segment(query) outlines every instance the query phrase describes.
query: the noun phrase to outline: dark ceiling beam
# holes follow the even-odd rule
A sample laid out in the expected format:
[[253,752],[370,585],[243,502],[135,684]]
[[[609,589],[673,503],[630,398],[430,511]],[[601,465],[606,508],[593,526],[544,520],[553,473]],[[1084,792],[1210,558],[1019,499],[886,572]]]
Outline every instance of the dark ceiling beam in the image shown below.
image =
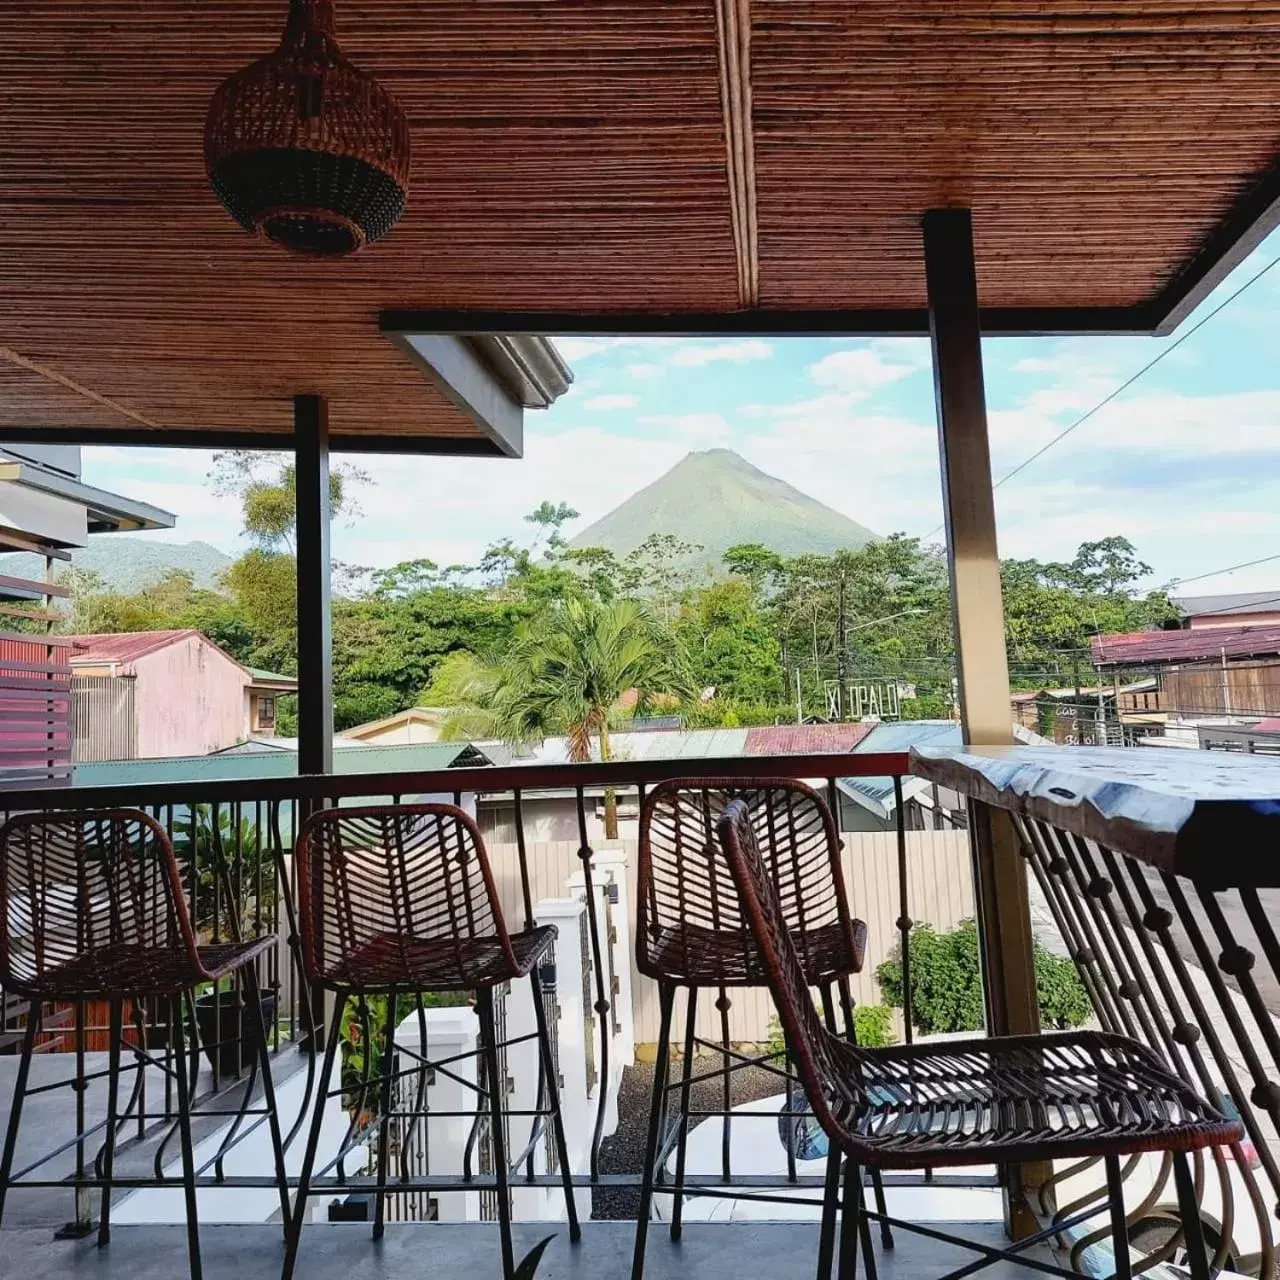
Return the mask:
[[[733,312],[646,313],[626,312],[508,312],[456,310],[386,310],[379,321],[385,334],[428,333],[462,336],[497,334],[548,334],[570,336],[669,336],[687,338],[739,336],[770,337],[929,336],[928,309],[867,309],[782,310],[762,309]],[[1149,305],[1137,307],[1089,308],[990,308],[982,312],[982,329],[985,336],[1014,336],[1090,334],[1130,334],[1151,332],[1156,318]]]
[[[293,449],[294,437],[291,432],[250,432],[220,429],[174,429],[163,431],[137,428],[67,427],[5,427],[0,429],[4,440],[13,442],[169,448],[240,449],[286,452]],[[387,434],[372,435],[335,433],[330,439],[330,452],[396,454],[428,456],[508,457],[494,440],[479,436],[433,437]]]
[[1255,185],[1246,192],[1186,265],[1159,294],[1151,305],[1157,319],[1152,329],[1159,335],[1171,334],[1220,283],[1280,225],[1280,162],[1276,162]]

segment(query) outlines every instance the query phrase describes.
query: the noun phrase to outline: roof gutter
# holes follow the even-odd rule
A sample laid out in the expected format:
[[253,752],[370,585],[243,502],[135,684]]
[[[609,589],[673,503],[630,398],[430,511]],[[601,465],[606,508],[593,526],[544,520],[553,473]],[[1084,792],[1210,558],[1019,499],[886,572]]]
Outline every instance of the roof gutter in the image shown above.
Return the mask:
[[498,454],[515,458],[523,455],[523,416],[526,409],[546,409],[569,389],[574,376],[548,337],[533,335],[487,334],[441,334],[412,327],[397,328],[383,325],[385,335],[411,357],[451,403],[474,424]]
[[166,529],[175,527],[176,516],[172,513],[146,503],[138,502],[20,459],[3,458],[0,462],[0,479],[17,483],[29,488],[86,507],[89,533]]

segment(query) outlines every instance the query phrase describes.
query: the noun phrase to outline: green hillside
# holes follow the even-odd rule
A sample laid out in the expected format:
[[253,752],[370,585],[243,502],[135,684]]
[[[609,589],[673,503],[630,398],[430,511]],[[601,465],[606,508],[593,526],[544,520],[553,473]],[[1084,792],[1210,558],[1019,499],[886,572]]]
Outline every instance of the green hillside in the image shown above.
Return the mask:
[[[100,574],[104,586],[121,593],[134,592],[161,579],[172,570],[190,570],[197,587],[215,587],[221,573],[232,563],[231,558],[207,542],[197,541],[182,543],[154,540],[145,535],[113,534],[91,536],[88,546],[73,553],[73,566]],[[0,572],[22,577],[39,578],[44,577],[43,560],[33,556],[16,554],[0,557]]]
[[718,566],[723,552],[736,544],[758,543],[785,556],[823,554],[862,547],[878,535],[778,479],[764,473],[730,449],[690,453],[671,470],[571,539],[572,548],[603,547],[621,556],[630,552],[652,534],[670,534],[705,548],[698,559],[707,566]]

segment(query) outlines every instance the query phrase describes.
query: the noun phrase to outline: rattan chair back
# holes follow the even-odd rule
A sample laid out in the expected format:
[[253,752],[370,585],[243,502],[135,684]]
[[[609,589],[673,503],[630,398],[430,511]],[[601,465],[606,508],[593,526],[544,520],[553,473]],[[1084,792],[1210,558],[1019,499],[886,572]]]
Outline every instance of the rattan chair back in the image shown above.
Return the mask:
[[840,1094],[841,1112],[858,1111],[865,1100],[857,1073],[848,1071],[848,1062],[856,1060],[856,1051],[845,1045],[839,1063],[831,1051],[834,1037],[821,1025],[771,867],[760,847],[750,801],[744,797],[728,802],[718,824],[718,835],[726,867],[740,896],[743,914],[763,965],[795,1069],[819,1124],[830,1133],[838,1124],[828,1104],[832,1093]]
[[174,994],[204,978],[173,846],[163,828],[144,812],[133,810],[33,813],[15,816],[0,829],[0,981],[4,988],[33,998],[55,994],[73,1000],[82,990],[97,992],[108,974],[113,982],[127,982],[131,990]]
[[347,989],[464,987],[513,978],[525,971],[514,954],[484,843],[474,820],[464,810],[449,804],[427,803],[324,810],[313,815],[304,825],[297,846],[299,885],[308,907],[300,916],[306,966],[311,980]]
[[815,983],[856,972],[861,966],[861,947],[856,944],[840,863],[840,838],[829,807],[813,789],[795,780],[778,778],[742,779],[706,778],[665,782],[648,796],[641,816],[637,892],[637,966],[648,977],[706,985],[764,986],[767,981],[733,877],[719,847],[716,831],[729,803],[737,796],[749,801],[749,819],[786,927],[794,933],[804,969]]

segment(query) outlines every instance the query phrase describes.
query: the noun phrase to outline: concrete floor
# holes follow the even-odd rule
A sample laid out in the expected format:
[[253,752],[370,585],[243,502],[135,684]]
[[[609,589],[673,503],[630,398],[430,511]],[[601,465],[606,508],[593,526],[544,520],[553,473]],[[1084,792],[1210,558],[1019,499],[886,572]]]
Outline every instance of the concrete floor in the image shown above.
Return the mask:
[[[307,1280],[407,1280],[412,1277],[488,1279],[501,1275],[496,1228],[486,1225],[420,1224],[389,1225],[381,1243],[372,1243],[367,1226],[322,1224],[306,1228],[296,1273]],[[811,1280],[816,1269],[817,1226],[763,1223],[687,1226],[682,1243],[675,1245],[657,1224],[651,1233],[645,1271],[646,1280]],[[179,1227],[113,1227],[111,1246],[100,1252],[92,1241],[55,1242],[48,1230],[21,1229],[0,1231],[0,1274],[31,1280],[71,1277],[99,1280],[178,1280],[186,1274],[185,1232]],[[625,1280],[630,1274],[634,1227],[621,1221],[584,1223],[582,1243],[574,1249],[562,1227],[542,1261],[536,1280]],[[202,1233],[202,1255],[206,1280],[276,1280],[283,1251],[278,1228],[209,1226]],[[930,1280],[976,1257],[971,1253],[921,1238],[904,1236],[891,1254],[878,1256],[880,1280]],[[555,1229],[556,1224],[526,1223],[515,1229],[518,1257]],[[1021,1279],[1035,1272],[1003,1262],[981,1274],[993,1280]],[[991,1244],[1001,1244],[1001,1231],[988,1224],[960,1231]]]
[[[94,1280],[178,1280],[187,1275],[186,1238],[182,1226],[113,1225],[111,1246],[99,1251],[93,1239],[59,1241],[54,1232],[74,1215],[71,1191],[60,1189],[11,1191],[0,1232],[0,1280],[84,1277]],[[337,1280],[422,1277],[489,1280],[500,1275],[497,1228],[488,1224],[391,1224],[382,1243],[371,1242],[368,1225],[318,1223],[305,1228],[297,1275],[308,1280]],[[772,1280],[811,1279],[816,1269],[817,1224],[763,1222],[686,1225],[683,1243],[673,1245],[663,1224],[655,1222],[650,1234],[645,1280]],[[563,1226],[555,1223],[517,1223],[517,1254],[524,1254],[546,1235],[556,1234],[538,1272],[537,1280],[625,1280],[630,1274],[634,1222],[585,1222],[583,1243],[572,1249]],[[200,1233],[206,1280],[277,1280],[283,1258],[280,1227],[205,1225]],[[898,1248],[880,1260],[881,1280],[930,1280],[973,1259],[976,1254],[901,1233]],[[54,1135],[69,1133],[70,1092],[60,1089],[27,1099],[17,1164],[48,1148]],[[33,1076],[45,1083],[73,1071],[74,1061],[68,1054],[35,1060]],[[16,1058],[0,1058],[0,1127],[12,1099]],[[1000,1228],[989,1223],[947,1228],[998,1247],[1004,1240]],[[105,1115],[105,1082],[94,1081],[87,1092],[86,1107],[90,1122]],[[119,1172],[146,1168],[150,1155],[143,1146],[118,1161]],[[1032,1274],[1024,1268],[1002,1263],[984,1274],[996,1280]],[[71,1172],[71,1152],[50,1164],[54,1176]],[[277,1079],[297,1069],[298,1058],[286,1056],[277,1070]]]

